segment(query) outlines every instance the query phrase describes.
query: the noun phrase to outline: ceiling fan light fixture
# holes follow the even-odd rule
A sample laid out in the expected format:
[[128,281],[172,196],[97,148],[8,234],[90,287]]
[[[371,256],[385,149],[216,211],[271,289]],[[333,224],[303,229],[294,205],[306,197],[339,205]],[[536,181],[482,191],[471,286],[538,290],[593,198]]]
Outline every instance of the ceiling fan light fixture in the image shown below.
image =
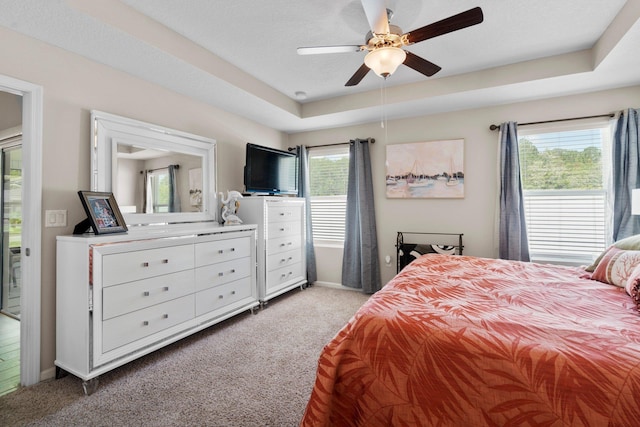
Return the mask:
[[382,47],[371,51],[366,55],[364,61],[366,65],[378,75],[384,78],[386,78],[394,73],[400,64],[404,62],[406,58],[406,53],[403,49],[396,47]]

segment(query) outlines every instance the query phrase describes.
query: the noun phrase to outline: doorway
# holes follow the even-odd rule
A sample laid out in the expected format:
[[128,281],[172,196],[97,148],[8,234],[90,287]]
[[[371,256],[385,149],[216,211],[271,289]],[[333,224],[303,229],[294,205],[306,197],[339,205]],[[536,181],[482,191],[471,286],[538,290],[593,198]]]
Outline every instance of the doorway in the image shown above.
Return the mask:
[[17,320],[20,318],[20,294],[22,286],[21,273],[22,183],[22,139],[20,135],[0,141],[0,175],[3,179],[0,183],[0,243],[2,256],[0,262],[1,269],[0,280],[0,312]]
[[[13,266],[20,269],[13,272],[20,275],[19,318],[19,362],[20,384],[26,386],[38,383],[41,378],[40,366],[41,334],[41,265],[42,205],[42,164],[43,90],[40,86],[0,74],[0,93],[8,93],[21,97],[22,143],[20,153],[22,168],[20,189],[21,201],[21,216],[20,247],[19,254],[14,254]],[[52,367],[51,378],[54,371]],[[43,376],[49,376],[49,372]]]
[[16,390],[20,384],[20,315],[21,303],[20,295],[22,287],[21,272],[22,179],[22,96],[1,92],[0,97],[0,109],[2,113],[0,121],[0,336],[0,396]]

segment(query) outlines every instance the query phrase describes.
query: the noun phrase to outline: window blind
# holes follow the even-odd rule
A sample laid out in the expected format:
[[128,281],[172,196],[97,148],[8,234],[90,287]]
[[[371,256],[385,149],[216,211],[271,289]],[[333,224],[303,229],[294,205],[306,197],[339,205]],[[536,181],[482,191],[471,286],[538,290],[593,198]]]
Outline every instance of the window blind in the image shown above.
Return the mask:
[[346,195],[341,196],[320,196],[311,198],[311,210],[314,241],[329,241],[344,242],[346,215]]
[[606,218],[606,194],[603,190],[599,191],[572,191],[551,190],[547,191],[524,191],[524,203],[530,252],[532,261],[541,262],[552,262],[576,264],[590,264],[597,255],[605,248],[606,242],[605,226]]

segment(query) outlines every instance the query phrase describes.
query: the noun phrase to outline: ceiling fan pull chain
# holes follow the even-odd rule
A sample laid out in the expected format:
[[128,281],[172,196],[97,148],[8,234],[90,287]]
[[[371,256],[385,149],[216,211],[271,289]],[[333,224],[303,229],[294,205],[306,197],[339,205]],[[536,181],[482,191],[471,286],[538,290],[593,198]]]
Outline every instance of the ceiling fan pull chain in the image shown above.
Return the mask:
[[385,129],[386,117],[386,111],[385,106],[386,102],[385,97],[386,93],[385,88],[386,90],[386,78],[382,80],[382,83],[380,87],[381,89],[381,128]]

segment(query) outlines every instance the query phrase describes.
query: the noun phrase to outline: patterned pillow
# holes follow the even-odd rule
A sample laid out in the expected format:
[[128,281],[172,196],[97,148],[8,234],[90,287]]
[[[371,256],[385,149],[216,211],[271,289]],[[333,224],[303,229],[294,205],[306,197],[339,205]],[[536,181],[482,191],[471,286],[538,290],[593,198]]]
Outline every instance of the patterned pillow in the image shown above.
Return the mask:
[[627,284],[628,279],[640,263],[640,251],[634,250],[625,250],[612,246],[608,250],[601,259],[592,276],[592,279],[624,288]]
[[627,279],[625,286],[625,290],[629,295],[633,297],[632,293],[634,288],[636,287],[636,285],[640,284],[640,265],[637,265]]
[[640,311],[640,280],[637,279],[633,281],[633,285],[631,288],[631,292],[630,294],[633,300],[636,304],[637,309]]
[[598,258],[589,266],[585,270],[589,272],[594,272],[601,261],[611,247],[616,247],[620,249],[629,250],[640,250],[640,235],[635,235],[619,240],[612,245],[600,254]]

